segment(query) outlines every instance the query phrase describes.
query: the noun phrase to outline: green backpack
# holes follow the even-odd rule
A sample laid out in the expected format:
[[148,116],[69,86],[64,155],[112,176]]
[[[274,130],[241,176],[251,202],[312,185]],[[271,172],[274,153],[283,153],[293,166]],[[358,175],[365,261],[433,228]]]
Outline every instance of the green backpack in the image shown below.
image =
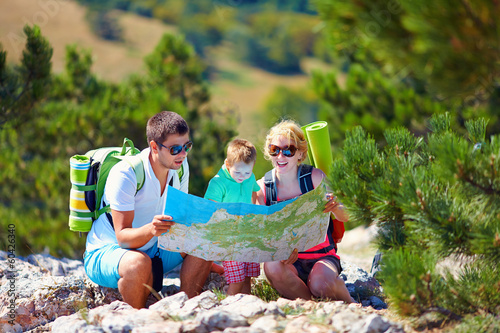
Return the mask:
[[133,169],[136,175],[137,181],[137,192],[141,189],[144,183],[144,167],[141,159],[138,155],[140,151],[136,148],[130,139],[125,138],[122,147],[108,147],[95,149],[88,152],[84,155],[75,155],[70,158],[70,175],[72,186],[70,194],[70,206],[69,226],[70,230],[78,232],[89,232],[93,222],[99,218],[102,214],[111,212],[109,205],[99,208],[102,198],[107,178],[112,167],[120,161],[126,161]]

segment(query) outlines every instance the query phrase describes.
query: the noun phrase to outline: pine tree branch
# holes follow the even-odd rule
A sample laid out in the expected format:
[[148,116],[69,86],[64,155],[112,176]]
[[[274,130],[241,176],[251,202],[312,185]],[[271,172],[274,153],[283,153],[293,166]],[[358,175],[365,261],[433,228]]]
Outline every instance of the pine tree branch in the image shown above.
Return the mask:
[[487,194],[491,195],[495,194],[500,195],[500,191],[498,190],[493,189],[491,186],[487,187],[481,185],[477,183],[473,182],[473,180],[464,176],[460,178],[462,178],[466,183],[468,183],[474,187],[475,187],[481,190]]
[[[26,94],[29,89],[29,87],[33,80],[33,75],[31,71],[28,76],[27,80],[24,84],[20,92],[16,95],[12,95],[2,82],[0,82],[0,88],[7,93],[11,100],[9,104],[2,107],[3,114],[0,120],[0,128],[9,121],[16,116],[16,112],[13,112],[14,107],[22,98]],[[28,104],[28,108],[31,108],[35,103],[32,99]],[[21,112],[17,112],[18,116],[22,116]]]
[[[473,177],[469,176],[466,175],[462,162],[458,159],[457,160],[458,172],[458,174],[454,175],[459,179],[461,179],[467,183],[481,190],[487,194],[491,195],[496,194],[500,194],[500,191],[498,190],[493,189],[491,185],[488,187],[483,186],[473,181]],[[495,170],[492,161],[491,165],[493,169],[492,178],[495,174]]]

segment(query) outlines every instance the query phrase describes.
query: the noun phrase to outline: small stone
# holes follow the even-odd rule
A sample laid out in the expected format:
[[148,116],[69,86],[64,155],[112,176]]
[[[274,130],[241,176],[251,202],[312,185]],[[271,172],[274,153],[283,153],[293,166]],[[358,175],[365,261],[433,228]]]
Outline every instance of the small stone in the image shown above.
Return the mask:
[[217,305],[218,301],[218,299],[216,295],[211,291],[205,291],[199,295],[192,298],[187,301],[186,300],[185,306],[190,306],[190,302],[196,304],[198,308],[205,310],[211,309],[212,308]]
[[359,332],[359,331],[364,323],[361,319],[363,319],[361,315],[350,310],[348,311],[343,311],[336,314],[331,318],[331,323],[334,329],[341,332]]
[[183,332],[183,327],[182,323],[179,322],[169,321],[159,323],[155,323],[147,325],[135,327],[132,329],[131,333],[148,333],[152,332],[159,333],[179,333]]
[[271,315],[280,316],[284,316],[284,312],[279,308],[276,301],[272,301],[267,304],[267,307],[264,313],[264,315]]
[[225,311],[213,310],[208,311],[201,312],[197,315],[196,320],[200,321],[209,331],[218,330],[223,330],[229,327],[249,326],[247,320],[243,316]]
[[188,298],[185,292],[180,292],[176,294],[162,299],[149,307],[149,309],[159,311],[172,312],[176,312],[183,307]]
[[301,316],[294,319],[287,324],[285,328],[284,333],[323,333],[332,332],[327,327],[311,324],[306,316]]
[[201,311],[207,310],[215,307],[218,301],[217,297],[212,291],[206,291],[201,294],[192,298],[187,300],[184,304],[181,309],[179,309],[175,315],[183,319],[186,319],[190,317],[195,315]]
[[209,331],[200,321],[192,320],[185,320],[187,321],[183,321],[183,325],[182,329],[183,333],[208,333]]
[[312,311],[316,309],[318,304],[319,303],[309,300],[307,301],[301,305],[302,308],[307,311]]
[[256,296],[252,295],[239,294],[228,297],[221,302],[221,307],[218,309],[239,314],[246,318],[249,318],[261,314],[265,312],[268,306],[265,302]]
[[284,298],[281,297],[276,301],[278,306],[279,307],[281,308],[288,305],[288,306],[292,306],[290,305],[293,304],[294,301]]
[[373,296],[369,297],[369,299],[370,302],[372,307],[379,310],[381,309],[385,309],[387,308],[387,304],[379,298],[377,296]]
[[250,326],[253,328],[261,330],[264,332],[273,331],[279,326],[278,321],[271,315],[266,315],[264,316],[259,318]]
[[262,333],[265,331],[262,331],[262,330],[250,327],[229,327],[231,328],[227,328],[222,332],[227,333]]
[[361,333],[379,333],[386,332],[386,330],[390,327],[390,323],[384,318],[376,314],[371,314],[366,318],[365,323],[362,328],[360,332]]
[[48,255],[36,254],[38,255],[30,255],[26,258],[29,263],[35,266],[38,266],[47,271],[53,276],[64,276],[65,274],[64,270],[61,263],[54,258]]
[[224,276],[217,273],[211,272],[208,277],[202,289],[203,291],[212,290],[223,290],[226,285],[226,282]]
[[5,320],[5,323],[1,318],[2,322],[0,322],[0,332],[11,333],[19,333],[23,332],[21,325],[17,323],[13,323],[15,324],[13,325],[8,324],[8,320]]

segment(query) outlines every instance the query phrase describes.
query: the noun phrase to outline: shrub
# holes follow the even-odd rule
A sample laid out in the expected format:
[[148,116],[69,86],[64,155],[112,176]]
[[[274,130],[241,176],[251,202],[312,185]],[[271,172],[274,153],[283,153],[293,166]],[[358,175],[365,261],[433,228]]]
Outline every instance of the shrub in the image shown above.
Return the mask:
[[[377,242],[383,254],[380,276],[384,289],[395,308],[404,315],[419,316],[428,312],[437,312],[453,320],[468,314],[498,313],[500,300],[497,296],[500,289],[500,276],[497,263],[500,258],[500,155],[500,136],[496,135],[486,138],[487,121],[480,119],[466,122],[467,135],[456,132],[451,114],[435,114],[429,121],[430,132],[425,138],[417,137],[404,128],[385,130],[386,144],[382,149],[359,127],[347,132],[344,147],[344,156],[334,161],[334,170],[331,175],[333,191],[347,207],[354,223],[377,223],[379,227]],[[436,266],[446,260],[455,260],[457,267],[452,270],[436,270]],[[459,266],[457,258],[471,258],[469,264]]]

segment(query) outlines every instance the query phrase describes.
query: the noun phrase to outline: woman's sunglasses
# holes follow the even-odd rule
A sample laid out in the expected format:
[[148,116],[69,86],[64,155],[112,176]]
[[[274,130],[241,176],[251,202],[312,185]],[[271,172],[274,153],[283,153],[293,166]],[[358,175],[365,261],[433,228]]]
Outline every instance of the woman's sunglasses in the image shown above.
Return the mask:
[[188,153],[192,147],[193,143],[190,141],[189,141],[183,145],[173,145],[169,147],[162,145],[164,144],[158,143],[161,147],[165,148],[169,151],[171,155],[175,155],[180,154],[183,148],[187,154]]
[[295,154],[297,150],[297,149],[294,145],[282,148],[278,146],[271,144],[268,147],[268,151],[270,156],[278,156],[280,152],[281,151],[284,156],[287,157],[293,157]]

